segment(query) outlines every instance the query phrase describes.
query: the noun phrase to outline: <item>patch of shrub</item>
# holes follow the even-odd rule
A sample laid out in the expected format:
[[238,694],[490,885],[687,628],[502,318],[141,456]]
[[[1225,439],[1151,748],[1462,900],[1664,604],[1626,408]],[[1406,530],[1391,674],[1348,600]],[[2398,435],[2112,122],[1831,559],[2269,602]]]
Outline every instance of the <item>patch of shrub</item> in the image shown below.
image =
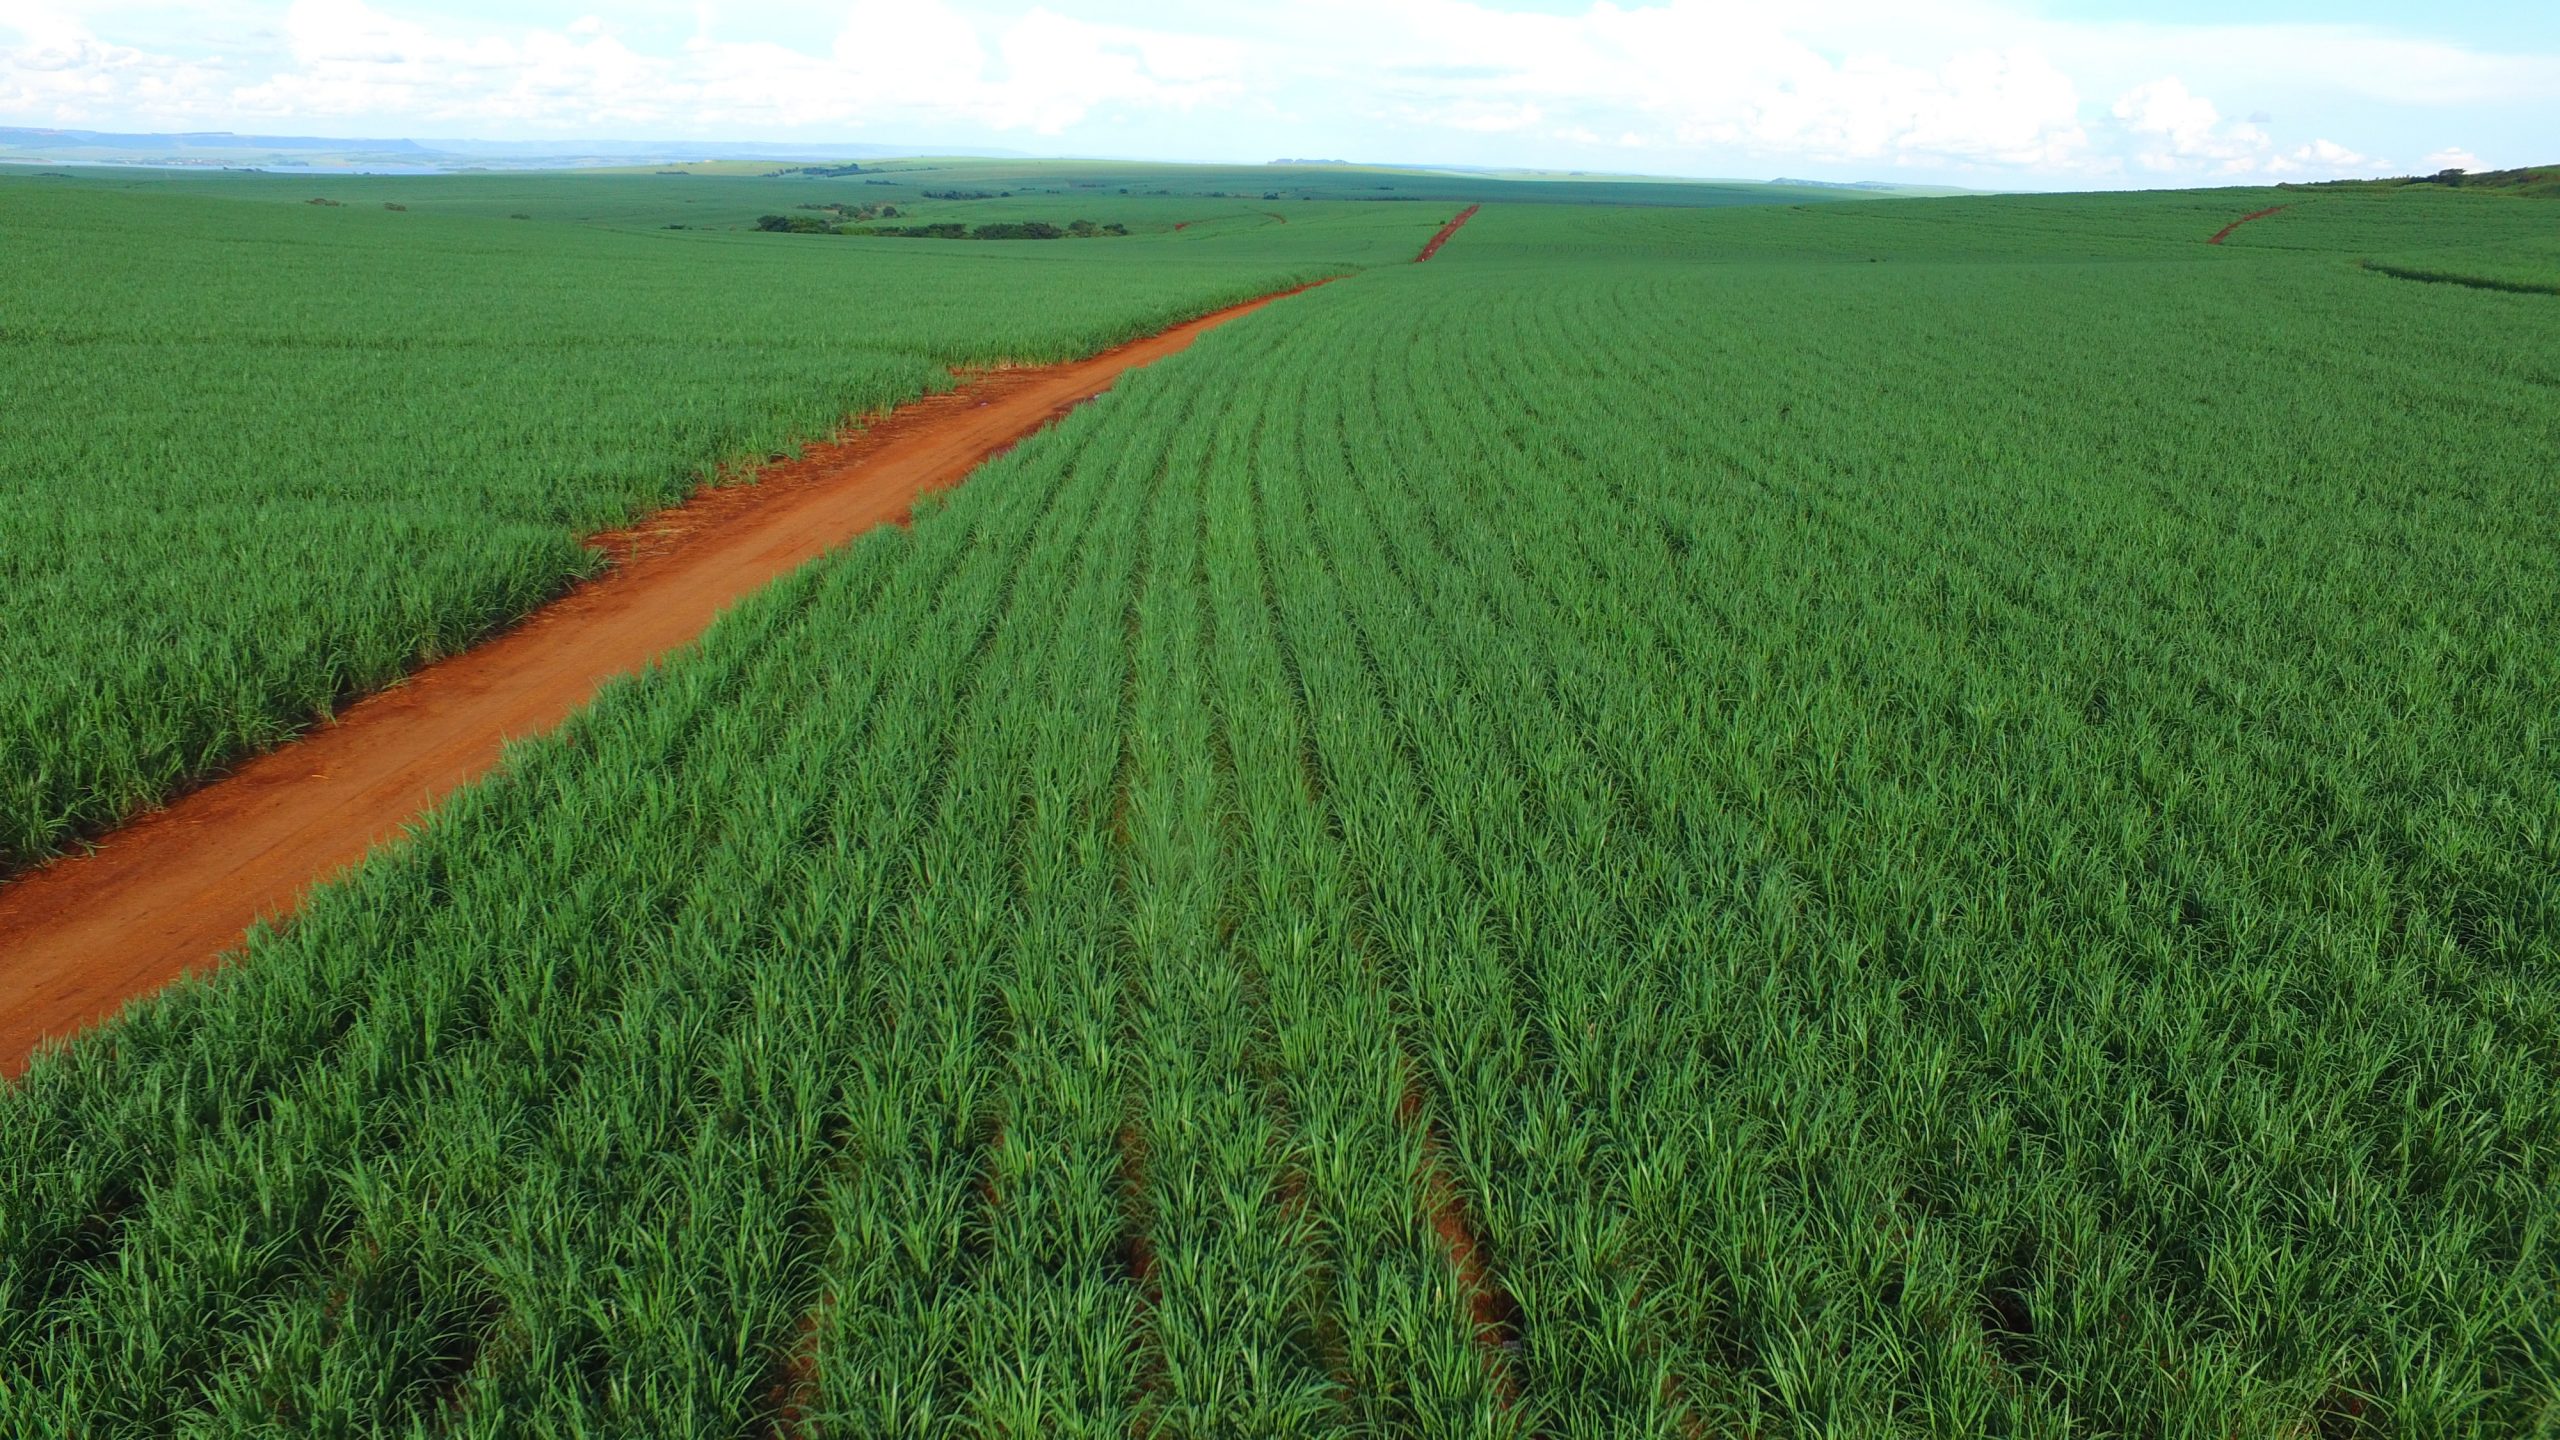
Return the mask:
[[[1065,227],[1046,221],[993,222],[972,228],[960,222],[948,221],[909,225],[850,223],[828,226],[813,217],[762,216],[757,225],[760,230],[878,237],[992,241],[1015,240],[1047,240],[1129,235],[1127,225],[1116,222],[1100,224],[1080,219]],[[894,207],[883,206],[881,215],[894,217],[898,213]]]
[[968,239],[968,227],[957,222],[942,222],[932,224],[908,226],[841,226],[837,233],[852,235],[872,235],[911,238]]

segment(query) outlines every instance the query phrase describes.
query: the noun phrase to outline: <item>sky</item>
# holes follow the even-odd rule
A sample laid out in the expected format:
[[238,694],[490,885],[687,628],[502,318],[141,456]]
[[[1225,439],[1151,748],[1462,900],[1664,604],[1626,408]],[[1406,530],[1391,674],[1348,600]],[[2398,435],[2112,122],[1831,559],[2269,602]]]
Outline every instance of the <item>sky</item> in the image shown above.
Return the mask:
[[2560,5],[2541,0],[1881,0],[1041,0],[781,0],[757,5],[638,0],[600,11],[591,0],[140,0],[12,0],[0,10],[0,126],[494,140],[710,140],[992,148],[1035,154],[1246,162],[1292,157],[1745,178],[1871,179],[2003,189],[2076,189],[2262,182],[2560,162]]

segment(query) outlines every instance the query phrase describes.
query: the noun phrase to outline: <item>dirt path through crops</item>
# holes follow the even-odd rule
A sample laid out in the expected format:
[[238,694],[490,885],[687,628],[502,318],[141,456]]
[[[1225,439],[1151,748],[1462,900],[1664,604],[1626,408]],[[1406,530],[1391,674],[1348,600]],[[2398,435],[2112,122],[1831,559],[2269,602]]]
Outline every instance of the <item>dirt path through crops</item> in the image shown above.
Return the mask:
[[904,517],[917,497],[955,483],[984,461],[1108,388],[1121,373],[1183,350],[1200,335],[1295,291],[1234,306],[1080,362],[991,372],[948,393],[907,404],[855,434],[763,471],[759,483],[714,489],[597,542],[615,556],[615,566],[491,640],[344,709],[337,721],[273,751],[107,836],[90,853],[63,858],[0,887],[0,1077],[20,1074],[38,1043],[82,1029],[237,945],[254,920],[288,913],[308,888],[353,864],[456,789],[496,767],[503,742],[551,730],[608,680],[638,670],[697,637],[727,606],[863,531]]
[[2207,244],[2220,245],[2242,225],[2271,216],[2289,207],[2288,204],[2279,204],[2247,214],[2225,226],[2208,240]]
[[1478,211],[1480,206],[1471,204],[1445,224],[1426,244],[1416,258],[1416,263],[1430,260]]
[[1509,1358],[1518,1341],[1522,1316],[1518,1304],[1492,1271],[1490,1252],[1447,1166],[1442,1137],[1426,1118],[1423,1093],[1414,1078],[1411,1060],[1406,1058],[1404,1090],[1398,1105],[1397,1120],[1421,1140],[1422,1160],[1415,1178],[1421,1208],[1447,1255],[1481,1355],[1500,1402],[1507,1409],[1519,1399]]

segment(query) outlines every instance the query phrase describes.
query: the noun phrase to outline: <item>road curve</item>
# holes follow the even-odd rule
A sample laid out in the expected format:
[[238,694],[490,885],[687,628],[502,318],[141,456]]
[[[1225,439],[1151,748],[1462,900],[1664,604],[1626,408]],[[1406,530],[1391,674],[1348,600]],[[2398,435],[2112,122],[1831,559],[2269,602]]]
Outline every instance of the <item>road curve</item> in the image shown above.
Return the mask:
[[2225,243],[2229,236],[2243,225],[2268,217],[2289,208],[2289,202],[2264,208],[2244,215],[2226,225],[2207,240],[2208,244],[2220,246]]
[[0,886],[0,1078],[21,1074],[40,1043],[74,1033],[237,946],[254,921],[287,915],[309,888],[355,863],[451,793],[497,766],[504,742],[551,730],[611,679],[639,670],[698,636],[727,606],[865,530],[903,518],[919,496],[956,483],[980,464],[1111,386],[1121,373],[1183,350],[1199,336],[1296,290],[1236,305],[1079,362],[998,371],[900,408],[854,434],[762,471],[757,484],[716,489],[598,540],[619,563],[495,637],[346,708],[335,720],[106,835],[90,852],[64,857]]

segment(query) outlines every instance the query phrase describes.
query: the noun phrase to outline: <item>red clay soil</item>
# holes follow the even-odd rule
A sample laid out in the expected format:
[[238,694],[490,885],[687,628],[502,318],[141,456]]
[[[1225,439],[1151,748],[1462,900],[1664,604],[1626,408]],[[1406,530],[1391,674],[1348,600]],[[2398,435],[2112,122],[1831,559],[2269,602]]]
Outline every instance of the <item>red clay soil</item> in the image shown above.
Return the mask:
[[769,1434],[776,1440],[798,1440],[807,1430],[820,1396],[817,1355],[824,1303],[799,1320],[792,1345],[782,1362],[768,1396],[776,1418]]
[[1416,258],[1416,263],[1430,260],[1450,238],[1474,216],[1480,207],[1476,205],[1470,205],[1445,224],[1426,244]]
[[1142,1409],[1151,1406],[1165,1387],[1165,1364],[1163,1348],[1152,1339],[1163,1291],[1157,1275],[1157,1256],[1146,1224],[1147,1146],[1136,1123],[1124,1124],[1118,1134],[1118,1176],[1124,1209],[1123,1259],[1126,1273],[1137,1294],[1131,1312],[1132,1327],[1131,1346],[1138,1359],[1135,1388]]
[[1480,1343],[1499,1351],[1513,1339],[1518,1317],[1516,1303],[1493,1279],[1485,1251],[1462,1196],[1450,1185],[1436,1163],[1427,1163],[1420,1180],[1429,1217],[1456,1270],[1459,1285],[1466,1295],[1471,1320]]
[[1416,1179],[1422,1206],[1450,1260],[1488,1371],[1494,1376],[1497,1392],[1506,1405],[1517,1399],[1506,1358],[1519,1333],[1520,1315],[1518,1304],[1492,1273],[1488,1247],[1481,1237],[1460,1192],[1448,1177],[1438,1136],[1422,1117],[1423,1096],[1409,1076],[1397,1110],[1400,1123],[1419,1130],[1423,1153]]
[[15,1078],[42,1041],[75,1033],[238,945],[253,922],[288,915],[306,890],[355,863],[458,788],[496,767],[503,742],[551,730],[611,679],[637,671],[696,638],[724,608],[869,528],[903,519],[918,497],[956,483],[983,462],[1107,389],[1122,372],[1181,351],[1200,335],[1297,290],[1237,305],[1079,362],[993,371],[763,471],[756,484],[716,488],[599,541],[616,563],[503,634],[344,709],[336,720],[105,836],[90,853],[65,857],[0,887],[0,1077]]
[[2228,236],[2244,224],[2273,215],[2287,208],[2288,204],[2279,204],[2247,214],[2225,226],[2211,237],[2207,243],[2220,246]]
[[1155,1255],[1151,1238],[1134,1217],[1142,1212],[1146,1173],[1144,1144],[1136,1125],[1127,1125],[1119,1132],[1120,1180],[1123,1193],[1128,1198],[1132,1217],[1125,1236],[1125,1264],[1131,1280],[1140,1287],[1142,1308],[1152,1304],[1154,1292]]

